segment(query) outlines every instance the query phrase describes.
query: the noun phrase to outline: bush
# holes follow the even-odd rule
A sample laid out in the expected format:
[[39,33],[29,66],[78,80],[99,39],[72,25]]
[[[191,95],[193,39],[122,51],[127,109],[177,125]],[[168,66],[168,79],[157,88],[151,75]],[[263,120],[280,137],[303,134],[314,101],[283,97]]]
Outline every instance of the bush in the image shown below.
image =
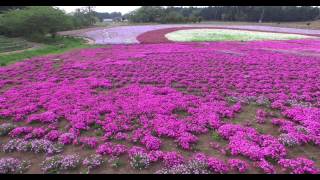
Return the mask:
[[70,29],[74,26],[73,25],[72,18],[63,11],[53,7],[47,6],[31,6],[24,9],[20,9],[12,10],[8,11],[1,15],[0,20],[0,33],[8,36],[15,37],[21,36],[26,38],[38,40],[45,37],[47,34],[51,34],[52,37],[54,37],[58,31]]

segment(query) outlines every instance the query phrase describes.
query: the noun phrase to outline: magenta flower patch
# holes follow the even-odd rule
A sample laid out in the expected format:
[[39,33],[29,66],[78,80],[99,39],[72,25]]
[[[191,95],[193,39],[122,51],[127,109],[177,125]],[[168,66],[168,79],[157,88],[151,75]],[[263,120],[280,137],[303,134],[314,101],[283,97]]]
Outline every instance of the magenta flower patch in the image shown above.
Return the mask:
[[[23,153],[30,152],[52,154],[61,152],[60,144],[70,146],[79,145],[93,149],[99,156],[86,160],[86,166],[93,168],[100,165],[101,156],[119,157],[125,163],[132,162],[131,166],[134,170],[147,169],[158,162],[165,173],[183,172],[188,173],[230,173],[235,172],[244,173],[258,170],[262,173],[275,173],[282,171],[293,173],[317,173],[319,168],[310,160],[291,156],[292,148],[303,147],[319,148],[320,142],[320,62],[319,53],[320,41],[316,38],[302,40],[235,42],[171,43],[124,45],[115,45],[106,47],[83,49],[62,54],[33,58],[0,68],[0,135],[9,140],[0,147],[5,153],[18,152]],[[48,159],[48,167],[44,167],[45,172],[58,169],[52,164],[56,159]],[[204,147],[220,156],[213,157],[205,154]],[[69,167],[78,167],[78,157],[73,157],[75,163]],[[248,113],[249,118],[241,118],[243,114]],[[58,68],[54,59],[60,59]],[[67,157],[66,164],[71,160]],[[67,164],[64,169],[70,169]],[[57,148],[53,144],[59,144]]]

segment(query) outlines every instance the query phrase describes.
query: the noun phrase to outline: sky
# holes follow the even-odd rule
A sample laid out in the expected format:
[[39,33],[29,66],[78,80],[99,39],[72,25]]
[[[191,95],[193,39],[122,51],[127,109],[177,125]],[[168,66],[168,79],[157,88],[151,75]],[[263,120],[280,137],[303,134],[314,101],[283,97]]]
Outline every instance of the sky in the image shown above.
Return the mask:
[[[136,9],[142,6],[95,6],[95,11],[100,12],[121,12],[123,14],[127,13]],[[68,13],[72,12],[76,9],[79,8],[84,7],[86,6],[55,6],[57,7],[64,10]]]

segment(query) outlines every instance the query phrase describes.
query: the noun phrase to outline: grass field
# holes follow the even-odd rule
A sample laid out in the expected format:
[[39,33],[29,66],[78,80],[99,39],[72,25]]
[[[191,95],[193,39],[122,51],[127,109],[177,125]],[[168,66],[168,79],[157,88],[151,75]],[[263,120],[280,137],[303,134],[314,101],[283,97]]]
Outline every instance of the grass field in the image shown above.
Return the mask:
[[36,49],[32,49],[17,53],[9,54],[0,54],[0,66],[4,66],[17,61],[38,56],[50,54],[57,54],[65,52],[74,49],[80,48],[97,47],[92,45],[86,44],[86,41],[80,38],[66,37],[58,36],[60,37],[56,37],[56,39],[52,40],[53,39],[48,39],[42,42],[45,44],[43,47]]

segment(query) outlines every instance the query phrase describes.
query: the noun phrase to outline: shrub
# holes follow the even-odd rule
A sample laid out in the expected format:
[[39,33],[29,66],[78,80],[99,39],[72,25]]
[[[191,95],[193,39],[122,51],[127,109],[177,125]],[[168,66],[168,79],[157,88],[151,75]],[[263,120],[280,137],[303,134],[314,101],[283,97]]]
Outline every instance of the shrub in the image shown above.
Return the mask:
[[44,38],[46,34],[51,34],[54,38],[56,32],[72,28],[72,20],[70,16],[65,14],[62,10],[49,6],[30,6],[23,9],[17,10],[11,10],[3,14],[0,18],[0,28],[3,34],[10,36],[21,36],[29,38],[38,39],[37,37]]

